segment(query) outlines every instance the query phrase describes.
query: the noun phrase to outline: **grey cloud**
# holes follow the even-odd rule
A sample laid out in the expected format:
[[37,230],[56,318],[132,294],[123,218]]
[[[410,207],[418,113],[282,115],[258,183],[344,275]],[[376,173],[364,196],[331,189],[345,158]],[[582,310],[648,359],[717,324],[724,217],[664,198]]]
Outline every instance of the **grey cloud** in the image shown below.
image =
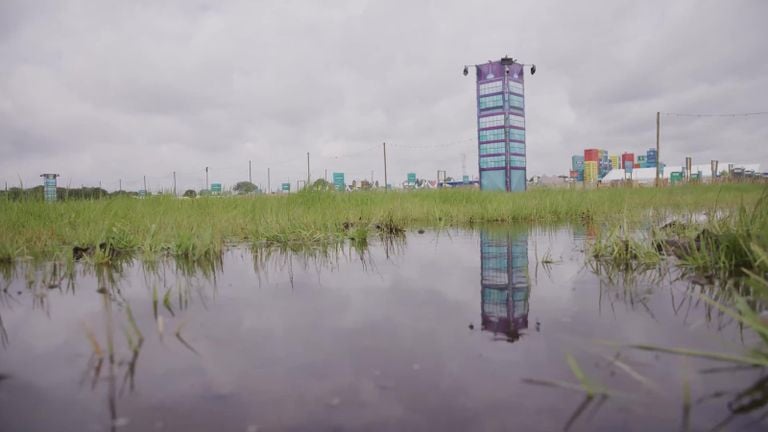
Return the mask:
[[[311,152],[314,178],[335,170],[382,179],[381,141],[390,143],[390,178],[398,180],[411,170],[427,178],[440,168],[461,176],[463,154],[470,176],[477,170],[474,82],[460,75],[461,66],[509,54],[538,65],[537,75],[527,77],[529,173],[565,173],[572,155],[587,147],[602,147],[613,151],[641,151],[655,143],[655,112],[735,112],[768,110],[768,63],[761,54],[768,32],[760,20],[768,14],[768,4],[760,1],[718,1],[448,2],[348,1],[319,2],[283,1],[161,2],[2,2],[0,15],[0,180],[37,182],[39,171],[58,170],[75,183],[116,185],[118,178],[134,181],[147,174],[157,185],[167,185],[171,171],[177,171],[183,187],[201,187],[205,165],[221,181],[232,183],[247,176],[247,160],[253,160],[255,182],[266,184],[266,168],[272,167],[272,183],[305,177],[306,152]],[[672,165],[690,153],[697,160],[751,160],[768,167],[767,118],[731,119],[693,119],[663,118],[663,156]],[[439,145],[431,149],[408,148]]]

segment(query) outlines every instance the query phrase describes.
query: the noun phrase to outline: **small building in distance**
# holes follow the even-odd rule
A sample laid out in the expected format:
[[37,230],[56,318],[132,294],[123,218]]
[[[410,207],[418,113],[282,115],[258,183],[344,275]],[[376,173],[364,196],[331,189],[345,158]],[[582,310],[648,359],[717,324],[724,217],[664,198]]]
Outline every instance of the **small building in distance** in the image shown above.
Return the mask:
[[[621,181],[630,180],[635,183],[646,184],[654,184],[656,177],[656,167],[652,168],[634,168],[630,170],[620,169],[614,169],[607,173],[601,180],[602,183],[620,182]],[[718,163],[718,169],[715,175],[720,176],[724,173],[729,173],[736,177],[742,175],[746,177],[753,175],[760,176],[760,164],[725,163]],[[685,178],[683,174],[685,167],[681,165],[668,165],[663,167],[660,173],[660,177],[673,183],[680,179]],[[691,173],[692,178],[702,181],[709,181],[713,178],[712,165],[710,164],[691,165]]]

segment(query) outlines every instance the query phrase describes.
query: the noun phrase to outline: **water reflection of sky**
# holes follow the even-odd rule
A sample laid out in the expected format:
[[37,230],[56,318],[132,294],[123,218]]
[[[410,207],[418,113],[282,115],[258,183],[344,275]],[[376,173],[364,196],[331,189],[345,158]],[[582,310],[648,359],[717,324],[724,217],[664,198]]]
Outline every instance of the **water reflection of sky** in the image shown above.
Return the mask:
[[[201,275],[167,262],[152,270],[135,263],[112,275],[80,270],[71,286],[52,288],[26,281],[46,275],[21,269],[11,281],[0,308],[9,343],[0,354],[0,423],[2,430],[105,430],[113,424],[120,430],[245,430],[256,425],[262,430],[364,429],[369,430],[560,430],[583,400],[583,394],[525,384],[524,378],[539,378],[576,382],[564,359],[571,353],[591,378],[612,389],[636,396],[630,403],[616,398],[573,424],[575,430],[663,430],[679,428],[683,370],[692,370],[688,379],[693,394],[702,397],[717,391],[737,391],[754,382],[754,372],[702,375],[695,371],[713,364],[642,352],[621,351],[621,360],[664,390],[659,397],[607,361],[618,351],[593,341],[639,342],[737,352],[743,348],[737,327],[685,294],[688,284],[660,285],[657,280],[639,280],[634,288],[607,282],[584,267],[580,233],[569,230],[518,229],[414,234],[397,247],[304,256],[277,252],[255,260],[247,250],[228,251],[218,272]],[[727,397],[708,399],[693,407],[692,428],[712,427],[728,415]],[[114,363],[105,360],[97,376],[89,331],[104,351],[110,338],[114,346]],[[129,318],[129,311],[143,340],[139,346]]]

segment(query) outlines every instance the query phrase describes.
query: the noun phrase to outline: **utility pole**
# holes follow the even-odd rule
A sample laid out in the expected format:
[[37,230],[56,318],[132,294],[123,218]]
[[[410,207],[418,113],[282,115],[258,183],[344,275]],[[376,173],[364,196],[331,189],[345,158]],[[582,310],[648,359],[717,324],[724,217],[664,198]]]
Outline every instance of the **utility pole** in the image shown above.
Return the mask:
[[177,196],[177,188],[176,177],[176,173],[177,172],[173,171],[173,190],[174,196]]
[[252,183],[252,167],[251,160],[248,161],[249,171],[249,183]]
[[384,181],[385,191],[389,190],[388,189],[387,172],[387,163],[386,148],[386,144],[384,141],[383,146],[384,167]]
[[119,192],[122,192],[122,181],[123,180],[119,179]]
[[205,188],[207,192],[209,189],[209,180],[208,175],[209,167],[206,166],[205,169],[205,175],[206,177]]
[[310,154],[311,153],[307,152],[307,177],[306,186],[309,186],[310,182]]
[[657,112],[656,115],[656,170],[656,187],[661,187],[660,176],[660,163],[661,163],[659,147],[660,147],[660,112]]
[[143,176],[143,182],[145,196],[147,193],[146,176]]
[[268,173],[267,171],[268,179],[268,189],[267,187],[268,194],[271,194],[271,189],[270,168],[268,168]]

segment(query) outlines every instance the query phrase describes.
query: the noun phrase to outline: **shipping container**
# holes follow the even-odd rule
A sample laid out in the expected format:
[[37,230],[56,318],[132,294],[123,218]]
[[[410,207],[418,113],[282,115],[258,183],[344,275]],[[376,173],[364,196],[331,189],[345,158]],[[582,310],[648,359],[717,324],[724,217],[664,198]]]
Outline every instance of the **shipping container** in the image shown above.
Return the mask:
[[598,178],[600,178],[601,179],[611,171],[611,165],[609,160],[601,160],[598,164],[598,171],[599,169]]
[[617,169],[621,168],[621,163],[620,165],[621,160],[619,155],[613,155],[609,157],[610,161],[612,170],[613,169]]
[[590,183],[595,182],[599,179],[598,162],[596,161],[585,161],[584,164],[584,176],[583,174],[584,181]]
[[572,158],[572,170],[576,170],[583,169],[584,157],[583,155],[573,155]]
[[633,165],[635,161],[634,154],[635,153],[623,153],[622,156],[622,165],[625,166],[627,161],[632,162]]
[[591,161],[597,162],[599,159],[599,154],[600,150],[596,149],[585,149],[584,152],[584,162]]
[[648,149],[646,153],[646,161],[655,163],[657,160],[657,151],[654,149]]

